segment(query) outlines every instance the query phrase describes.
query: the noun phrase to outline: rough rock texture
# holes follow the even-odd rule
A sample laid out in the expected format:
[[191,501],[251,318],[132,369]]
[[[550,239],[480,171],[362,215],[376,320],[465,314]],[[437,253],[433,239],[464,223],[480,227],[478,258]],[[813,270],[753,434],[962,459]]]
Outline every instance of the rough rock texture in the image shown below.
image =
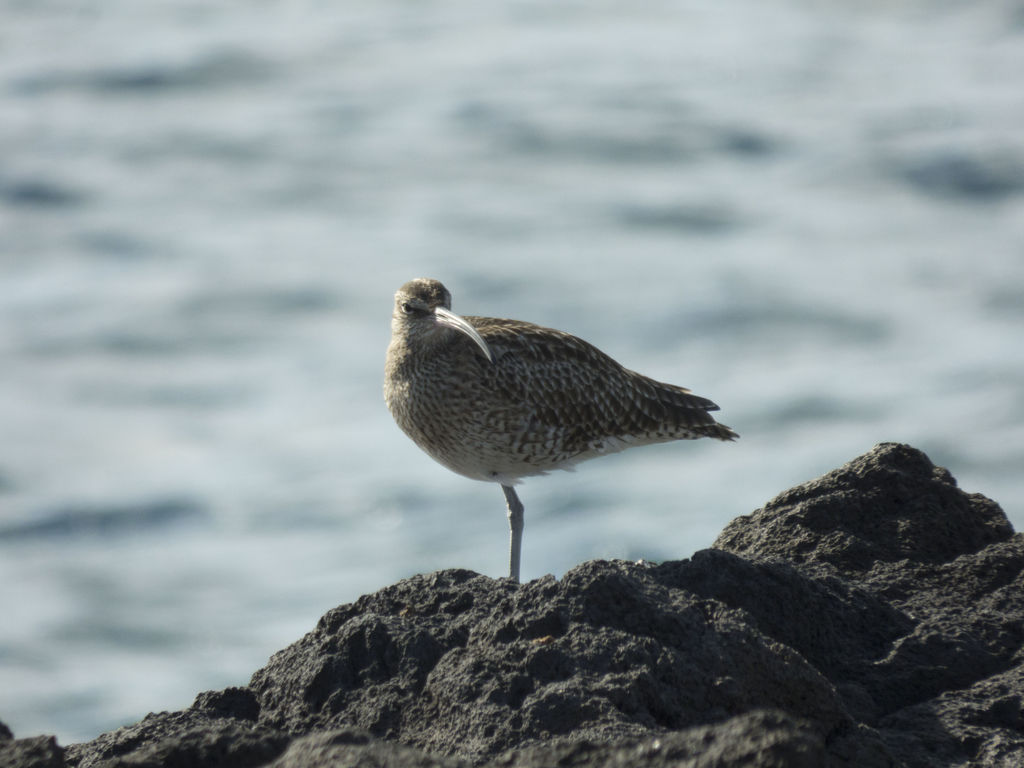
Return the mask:
[[684,561],[662,563],[588,562],[557,580],[546,577],[521,586],[456,569],[408,579],[327,613],[310,634],[273,656],[245,687],[201,694],[188,711],[150,715],[139,723],[62,750],[49,738],[14,740],[0,727],[0,766],[346,766],[501,767],[538,766],[1024,766],[1024,537],[1014,534],[999,506],[982,496],[962,493],[949,473],[909,446],[884,444],[823,477],[786,492],[752,515],[732,521],[712,548]]
[[15,740],[10,730],[4,723],[0,722],[0,768],[14,767],[23,768],[59,768],[64,765],[64,750],[58,746],[54,737],[50,736],[40,736]]

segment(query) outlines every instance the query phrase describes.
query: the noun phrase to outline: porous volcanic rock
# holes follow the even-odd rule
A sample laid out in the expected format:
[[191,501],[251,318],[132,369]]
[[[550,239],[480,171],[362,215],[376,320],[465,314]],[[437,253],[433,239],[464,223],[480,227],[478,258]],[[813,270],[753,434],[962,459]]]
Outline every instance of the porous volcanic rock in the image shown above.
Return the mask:
[[150,715],[139,723],[62,750],[52,740],[0,738],[0,766],[207,766],[284,768],[371,765],[443,768],[554,766],[977,766],[1024,766],[1024,537],[1015,534],[998,505],[985,497],[961,492],[950,474],[907,445],[883,444],[836,470],[782,494],[761,509],[731,522],[711,548],[684,560],[659,564],[595,561],[521,586],[457,569],[413,577],[326,613],[311,633],[273,656],[245,687],[201,694],[189,710]]

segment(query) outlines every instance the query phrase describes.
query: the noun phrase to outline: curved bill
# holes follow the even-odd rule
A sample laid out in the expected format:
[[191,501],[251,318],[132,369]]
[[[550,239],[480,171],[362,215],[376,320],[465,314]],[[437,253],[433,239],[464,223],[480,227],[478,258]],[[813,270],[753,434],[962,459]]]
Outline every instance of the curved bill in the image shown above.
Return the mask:
[[435,307],[434,312],[437,319],[437,323],[444,326],[463,333],[473,340],[482,351],[490,362],[494,363],[494,357],[486,342],[471,324],[460,316],[442,307]]

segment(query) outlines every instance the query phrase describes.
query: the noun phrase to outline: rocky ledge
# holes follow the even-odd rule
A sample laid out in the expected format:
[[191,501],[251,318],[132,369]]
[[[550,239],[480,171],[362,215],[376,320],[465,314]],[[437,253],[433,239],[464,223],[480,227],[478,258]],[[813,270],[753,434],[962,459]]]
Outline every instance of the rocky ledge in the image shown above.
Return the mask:
[[820,478],[789,490],[752,514],[731,522],[711,548],[687,560],[663,563],[587,562],[557,580],[548,576],[520,586],[457,569],[414,577],[326,613],[311,633],[273,656],[245,687],[202,693],[188,710],[150,715],[138,723],[63,749],[50,737],[16,739],[0,723],[0,766],[171,766],[247,768],[251,766],[618,766],[1024,766],[1024,537],[1014,533],[999,505],[983,496],[961,492],[952,476],[911,446],[884,444]]

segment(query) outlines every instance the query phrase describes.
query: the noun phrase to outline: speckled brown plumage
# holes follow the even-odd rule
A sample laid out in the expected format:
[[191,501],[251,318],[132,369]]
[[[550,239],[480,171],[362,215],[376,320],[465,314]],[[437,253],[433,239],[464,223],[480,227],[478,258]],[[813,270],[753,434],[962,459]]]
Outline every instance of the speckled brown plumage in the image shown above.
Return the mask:
[[384,388],[386,402],[398,425],[431,457],[455,472],[474,479],[501,483],[505,492],[513,530],[511,576],[519,578],[514,506],[521,506],[512,487],[520,478],[571,467],[581,461],[637,445],[703,437],[731,440],[739,436],[709,414],[719,406],[680,387],[659,382],[627,369],[587,342],[563,332],[515,320],[453,315],[450,294],[437,280],[417,279],[404,284],[396,294]]

